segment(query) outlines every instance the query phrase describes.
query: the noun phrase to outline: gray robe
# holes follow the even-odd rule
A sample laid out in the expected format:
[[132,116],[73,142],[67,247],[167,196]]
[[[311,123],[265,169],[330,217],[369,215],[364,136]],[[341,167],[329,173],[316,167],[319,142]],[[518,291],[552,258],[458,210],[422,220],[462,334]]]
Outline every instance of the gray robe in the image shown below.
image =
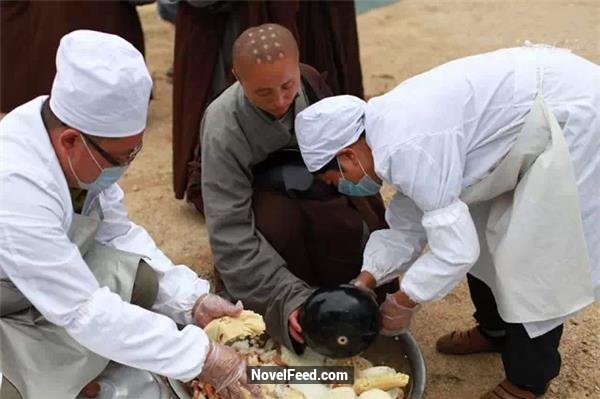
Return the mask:
[[[280,121],[274,121],[247,100],[240,85],[238,81],[224,92],[207,108],[201,125],[202,155],[202,190],[204,198],[204,210],[216,269],[222,277],[226,290],[233,298],[242,300],[245,306],[264,315],[269,335],[289,348],[293,348],[287,326],[289,313],[302,304],[313,291],[310,286],[286,269],[286,262],[256,228],[252,206],[253,186],[253,166],[263,161],[273,152],[282,148],[297,147],[295,136]],[[308,105],[302,89],[294,102],[295,115]]]

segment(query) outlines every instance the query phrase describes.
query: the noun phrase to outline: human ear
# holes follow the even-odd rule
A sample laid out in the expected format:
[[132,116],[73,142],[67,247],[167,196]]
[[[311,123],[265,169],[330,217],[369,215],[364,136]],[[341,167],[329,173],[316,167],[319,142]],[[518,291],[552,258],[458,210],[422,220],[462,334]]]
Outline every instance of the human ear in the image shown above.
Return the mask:
[[359,163],[357,155],[355,151],[351,148],[348,147],[338,151],[337,155],[338,159],[340,162],[340,164],[346,164],[351,163],[353,166],[358,167]]
[[72,128],[68,128],[59,133],[59,137],[58,141],[63,149],[69,151],[74,147],[76,141],[80,135],[79,132]]

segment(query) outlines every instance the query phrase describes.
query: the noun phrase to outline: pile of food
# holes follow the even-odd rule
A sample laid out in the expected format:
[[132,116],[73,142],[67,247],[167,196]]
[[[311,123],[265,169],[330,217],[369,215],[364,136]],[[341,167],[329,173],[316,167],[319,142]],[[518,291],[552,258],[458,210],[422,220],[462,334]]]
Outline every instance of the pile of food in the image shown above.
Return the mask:
[[[270,399],[401,399],[405,396],[403,389],[409,384],[409,376],[387,366],[377,366],[360,356],[344,359],[335,359],[327,358],[307,348],[304,354],[300,356],[275,342],[264,334],[265,326],[261,316],[253,312],[244,310],[239,318],[224,317],[211,322],[205,329],[210,338],[218,342],[225,343],[233,347],[250,366],[354,366],[354,385],[316,384],[265,384],[260,386],[265,398]],[[196,379],[186,384],[186,388],[193,399],[219,399],[213,387]]]

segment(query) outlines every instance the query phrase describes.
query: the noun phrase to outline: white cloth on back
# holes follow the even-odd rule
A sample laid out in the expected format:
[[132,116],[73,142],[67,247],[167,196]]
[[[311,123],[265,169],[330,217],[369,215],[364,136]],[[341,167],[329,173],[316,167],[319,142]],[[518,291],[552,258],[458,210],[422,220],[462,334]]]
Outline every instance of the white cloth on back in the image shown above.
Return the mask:
[[364,111],[367,103],[360,98],[349,95],[342,95],[326,98],[308,107],[297,115],[295,121],[295,131],[305,164],[310,172],[319,170],[334,158],[338,151],[356,142],[365,129],[364,122]]
[[142,54],[131,44],[119,36],[88,30],[77,30],[66,35],[61,39],[56,56],[56,73],[51,92],[50,107],[55,115],[65,124],[87,134],[103,137],[125,137],[142,133],[146,126],[148,106],[152,85],[152,80],[146,67]]

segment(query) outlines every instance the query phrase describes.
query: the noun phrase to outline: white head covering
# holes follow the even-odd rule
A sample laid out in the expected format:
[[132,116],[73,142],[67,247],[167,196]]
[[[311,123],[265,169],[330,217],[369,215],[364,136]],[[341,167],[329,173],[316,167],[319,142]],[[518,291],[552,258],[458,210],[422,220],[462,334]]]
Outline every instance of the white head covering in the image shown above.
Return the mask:
[[308,107],[297,115],[295,121],[295,130],[299,146],[305,163],[309,171],[313,172],[320,169],[333,159],[338,151],[356,142],[365,128],[364,123],[364,115],[366,102],[357,97],[346,95],[340,95],[326,98]]
[[87,134],[104,137],[125,137],[139,134],[145,129],[152,82],[141,53],[131,44],[118,36],[89,30],[77,30],[66,35],[61,39],[56,58],[56,73],[51,92],[50,107],[54,114],[64,123]]

